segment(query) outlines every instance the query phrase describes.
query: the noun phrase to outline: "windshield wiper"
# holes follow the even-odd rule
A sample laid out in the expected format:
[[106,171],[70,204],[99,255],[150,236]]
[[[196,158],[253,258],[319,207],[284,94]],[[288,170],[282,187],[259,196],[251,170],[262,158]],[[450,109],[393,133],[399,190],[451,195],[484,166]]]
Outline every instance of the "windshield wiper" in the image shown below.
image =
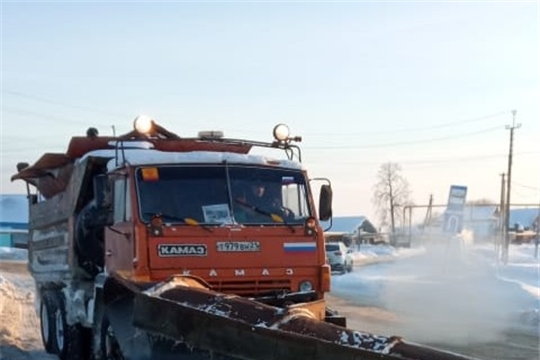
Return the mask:
[[193,218],[187,217],[181,217],[174,215],[161,213],[157,213],[145,212],[144,215],[150,216],[150,218],[158,217],[162,219],[163,222],[167,222],[167,220],[175,221],[179,221],[186,225],[193,226],[199,226],[206,230],[210,232],[214,232],[211,228],[206,225],[199,222]]
[[287,226],[293,233],[296,231],[293,225],[287,222],[285,218],[277,213],[266,211],[252,204],[246,202],[240,199],[235,199],[235,202],[244,207],[250,210],[259,214],[261,214],[271,218],[274,223],[281,223]]

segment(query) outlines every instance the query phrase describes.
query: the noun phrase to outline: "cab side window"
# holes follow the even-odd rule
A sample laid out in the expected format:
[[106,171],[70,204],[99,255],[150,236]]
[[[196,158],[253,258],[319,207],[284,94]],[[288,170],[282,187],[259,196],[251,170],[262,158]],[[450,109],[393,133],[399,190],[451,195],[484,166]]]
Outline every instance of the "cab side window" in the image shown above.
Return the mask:
[[114,223],[130,221],[131,219],[131,213],[127,210],[131,208],[131,202],[129,194],[129,187],[126,178],[122,178],[114,181],[114,186],[113,190],[114,196],[114,206],[113,217]]

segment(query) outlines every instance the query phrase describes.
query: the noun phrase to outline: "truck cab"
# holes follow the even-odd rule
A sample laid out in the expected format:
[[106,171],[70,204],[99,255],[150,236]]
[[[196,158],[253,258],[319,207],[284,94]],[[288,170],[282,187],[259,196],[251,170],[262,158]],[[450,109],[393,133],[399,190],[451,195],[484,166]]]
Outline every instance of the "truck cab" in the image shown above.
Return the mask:
[[286,301],[290,296],[307,301],[322,299],[324,292],[330,290],[325,261],[322,230],[319,226],[306,173],[298,163],[287,160],[269,160],[261,156],[216,152],[162,153],[147,149],[144,154],[126,152],[125,165],[118,167],[114,165],[109,168],[112,217],[104,235],[105,271],[118,272],[135,281],[159,281],[176,274],[196,276],[205,280],[216,291],[252,297],[269,297]]

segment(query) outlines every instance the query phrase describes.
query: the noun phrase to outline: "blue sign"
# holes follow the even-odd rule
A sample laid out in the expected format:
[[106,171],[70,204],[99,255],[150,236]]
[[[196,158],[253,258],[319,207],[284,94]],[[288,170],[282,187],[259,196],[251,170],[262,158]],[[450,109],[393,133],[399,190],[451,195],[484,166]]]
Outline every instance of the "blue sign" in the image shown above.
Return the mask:
[[449,196],[446,210],[445,211],[444,216],[443,231],[451,233],[457,233],[461,232],[463,224],[463,213],[464,207],[466,203],[467,187],[466,186],[452,185],[450,188]]

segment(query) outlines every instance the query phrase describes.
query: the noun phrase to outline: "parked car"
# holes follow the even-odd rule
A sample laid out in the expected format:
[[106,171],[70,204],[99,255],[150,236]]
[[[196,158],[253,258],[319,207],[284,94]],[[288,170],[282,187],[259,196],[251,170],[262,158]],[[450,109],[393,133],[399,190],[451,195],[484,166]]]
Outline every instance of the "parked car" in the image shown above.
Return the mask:
[[330,242],[325,244],[326,254],[327,259],[332,271],[337,271],[341,273],[350,272],[353,270],[354,262],[352,256],[352,251],[346,247],[344,243],[340,242]]

